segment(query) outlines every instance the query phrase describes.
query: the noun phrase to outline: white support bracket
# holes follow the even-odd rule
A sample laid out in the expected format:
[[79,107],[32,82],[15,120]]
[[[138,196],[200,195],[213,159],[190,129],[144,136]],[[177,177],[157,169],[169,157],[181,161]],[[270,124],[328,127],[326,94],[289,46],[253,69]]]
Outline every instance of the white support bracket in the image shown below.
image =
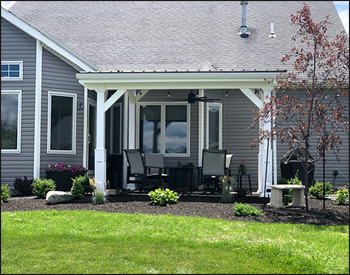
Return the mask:
[[250,89],[241,88],[242,93],[248,97],[259,109],[262,109],[263,105],[263,101]]
[[111,106],[116,102],[124,95],[127,90],[128,89],[120,89],[116,91],[104,104],[104,112],[108,111]]
[[129,94],[129,101],[132,103],[136,103],[140,101],[149,91],[148,89],[144,89],[142,90],[136,94],[137,95],[131,96]]

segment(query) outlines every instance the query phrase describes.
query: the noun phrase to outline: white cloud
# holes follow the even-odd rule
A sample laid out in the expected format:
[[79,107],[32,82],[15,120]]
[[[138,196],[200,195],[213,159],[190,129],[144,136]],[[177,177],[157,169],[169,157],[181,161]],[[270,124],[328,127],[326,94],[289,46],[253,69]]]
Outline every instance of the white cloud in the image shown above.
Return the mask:
[[349,10],[344,10],[345,11],[341,11],[339,14],[341,20],[347,33],[349,34]]

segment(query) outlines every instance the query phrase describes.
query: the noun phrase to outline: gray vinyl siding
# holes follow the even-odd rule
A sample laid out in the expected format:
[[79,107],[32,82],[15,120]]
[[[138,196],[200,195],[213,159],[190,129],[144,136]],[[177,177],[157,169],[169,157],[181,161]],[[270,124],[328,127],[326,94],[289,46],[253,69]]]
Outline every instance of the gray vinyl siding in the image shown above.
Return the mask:
[[35,92],[36,46],[36,41],[31,37],[14,26],[1,17],[1,61],[23,61],[23,80],[19,81],[1,81],[1,90],[22,90],[21,140],[21,153],[1,153],[1,184],[9,184],[9,188],[13,188],[14,178],[26,176],[29,178],[33,178],[34,154],[34,136]]
[[88,90],[88,98],[89,98],[95,101],[97,100],[97,95],[95,91],[93,90]]
[[[46,170],[49,164],[62,163],[73,165],[83,165],[83,138],[84,116],[84,109],[79,107],[79,103],[84,103],[84,89],[82,85],[78,83],[78,81],[75,76],[78,71],[45,49],[43,49],[42,64],[42,98],[41,107],[42,111],[41,116],[41,162],[40,173],[41,177],[46,177]],[[47,153],[47,139],[48,131],[47,127],[48,119],[48,91],[77,94],[77,104],[76,131],[76,154],[61,154]]]
[[[251,124],[253,120],[253,110],[257,109],[256,105],[251,102],[240,90],[227,90],[228,96],[225,96],[226,90],[205,90],[204,95],[205,96],[222,100],[213,102],[222,104],[222,149],[226,149],[228,154],[233,154],[230,168],[232,174],[237,173],[237,169],[242,160],[245,160],[247,171],[251,176],[252,190],[256,191],[258,187],[258,159],[259,147],[257,146],[252,148],[250,144],[258,135],[258,129],[247,129]],[[207,105],[205,102],[204,113],[204,146],[206,149],[207,116]],[[243,188],[248,188],[248,178],[243,176]]]
[[[326,152],[326,158],[327,162],[325,166],[326,167],[325,171],[326,181],[328,181],[336,187],[344,186],[349,183],[349,135],[345,133],[341,133],[340,137],[341,136],[343,144],[339,146],[340,148],[339,157],[338,161],[332,151]],[[280,168],[280,161],[285,153],[290,149],[287,143],[282,144],[278,139],[277,146],[277,165],[278,177],[282,176],[281,175]],[[323,164],[321,158],[316,165],[314,179],[317,181],[323,181]],[[311,137],[311,148],[310,152],[314,152],[315,148],[315,140],[316,136]],[[293,94],[301,98],[304,98],[304,91],[294,91]],[[349,107],[349,96],[344,97],[343,103]],[[338,170],[338,174],[334,182],[333,171]]]

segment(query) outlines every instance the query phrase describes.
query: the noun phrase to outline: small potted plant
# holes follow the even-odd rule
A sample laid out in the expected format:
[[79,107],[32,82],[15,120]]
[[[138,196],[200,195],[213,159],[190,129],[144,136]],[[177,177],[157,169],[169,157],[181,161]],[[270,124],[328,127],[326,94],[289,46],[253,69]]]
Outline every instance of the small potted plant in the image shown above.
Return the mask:
[[245,160],[241,160],[243,161],[239,164],[238,169],[238,173],[244,175],[246,175],[246,167]]

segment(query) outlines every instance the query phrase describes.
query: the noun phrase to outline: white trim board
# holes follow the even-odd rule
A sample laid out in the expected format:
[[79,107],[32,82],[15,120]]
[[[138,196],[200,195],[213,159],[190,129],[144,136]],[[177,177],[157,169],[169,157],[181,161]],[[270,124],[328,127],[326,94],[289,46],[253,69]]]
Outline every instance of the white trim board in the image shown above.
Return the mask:
[[40,157],[41,151],[40,153],[41,143],[41,104],[42,82],[42,47],[39,41],[36,39],[36,70],[35,77],[36,75],[35,82],[35,123],[34,130],[34,159],[33,178],[36,179],[40,178]]
[[1,149],[1,153],[20,154],[21,152],[21,132],[22,112],[22,90],[1,90],[1,95],[6,94],[17,94],[18,98],[18,103],[17,122],[17,149]]
[[90,64],[89,62],[78,56],[70,50],[69,50],[62,45],[42,33],[20,19],[10,12],[3,8],[1,8],[1,16],[6,20],[12,24],[32,37],[38,40],[61,55],[66,58],[79,67],[83,70],[88,71],[95,71],[97,70],[94,65]]

